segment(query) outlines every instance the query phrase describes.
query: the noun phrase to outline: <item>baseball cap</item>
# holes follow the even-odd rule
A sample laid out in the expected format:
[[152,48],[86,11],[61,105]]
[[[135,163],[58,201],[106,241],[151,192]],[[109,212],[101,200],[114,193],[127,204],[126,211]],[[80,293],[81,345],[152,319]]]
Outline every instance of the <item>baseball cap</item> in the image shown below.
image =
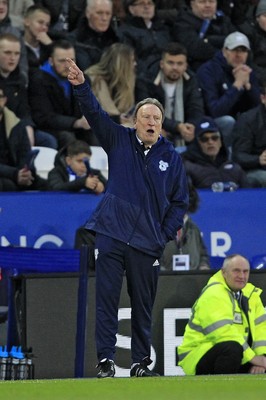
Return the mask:
[[219,130],[213,119],[211,117],[205,116],[196,124],[195,131],[195,135],[198,137],[202,136],[205,133],[214,132],[218,132],[219,134]]
[[240,32],[237,31],[232,33],[227,36],[224,42],[224,47],[230,49],[228,50],[232,50],[234,49],[241,46],[246,47],[249,51],[250,49],[250,44],[248,39],[246,35],[245,35]]
[[262,14],[266,13],[266,1],[264,0],[260,0],[258,4],[256,9],[255,16],[257,17]]

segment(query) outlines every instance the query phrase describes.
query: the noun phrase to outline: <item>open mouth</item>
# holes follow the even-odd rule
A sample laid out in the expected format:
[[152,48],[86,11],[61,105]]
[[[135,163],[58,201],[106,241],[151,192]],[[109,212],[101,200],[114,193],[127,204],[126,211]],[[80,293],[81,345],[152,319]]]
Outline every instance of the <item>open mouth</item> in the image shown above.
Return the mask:
[[153,129],[149,129],[148,128],[147,133],[153,134],[154,132],[154,130]]

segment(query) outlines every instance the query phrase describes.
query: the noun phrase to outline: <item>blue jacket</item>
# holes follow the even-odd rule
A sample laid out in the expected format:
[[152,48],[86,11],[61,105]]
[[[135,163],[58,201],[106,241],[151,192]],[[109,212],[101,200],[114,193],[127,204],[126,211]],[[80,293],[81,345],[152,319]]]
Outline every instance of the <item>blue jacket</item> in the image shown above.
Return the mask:
[[186,176],[182,161],[172,144],[162,137],[152,147],[146,157],[136,137],[135,129],[124,127],[113,122],[105,111],[104,112],[90,89],[88,82],[74,87],[74,92],[80,103],[82,111],[102,146],[108,155],[109,171],[108,183],[105,195],[85,227],[128,244],[133,247],[156,257],[160,257],[167,241],[174,238],[178,229],[183,225],[183,217],[187,209],[188,201],[188,196]]
[[260,90],[258,81],[253,71],[252,71],[250,76],[251,90],[239,90],[233,86],[234,78],[232,71],[232,68],[227,62],[221,51],[218,51],[212,59],[204,64],[198,69],[197,74],[198,82],[201,89],[206,108],[207,114],[215,118],[230,114],[233,117],[237,117],[237,115],[250,109],[260,104]]

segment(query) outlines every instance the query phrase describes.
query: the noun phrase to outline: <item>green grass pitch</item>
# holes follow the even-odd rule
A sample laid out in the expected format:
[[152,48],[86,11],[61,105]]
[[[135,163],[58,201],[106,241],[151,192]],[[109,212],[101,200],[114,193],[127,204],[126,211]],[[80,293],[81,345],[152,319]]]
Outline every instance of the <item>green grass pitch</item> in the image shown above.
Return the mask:
[[266,374],[262,375],[228,375],[192,377],[193,376],[173,377],[141,378],[77,379],[47,380],[17,381],[12,381],[0,382],[0,398],[6,400],[12,399],[23,400],[81,400],[85,399],[92,400],[96,399],[103,400],[186,400],[264,400],[266,397]]

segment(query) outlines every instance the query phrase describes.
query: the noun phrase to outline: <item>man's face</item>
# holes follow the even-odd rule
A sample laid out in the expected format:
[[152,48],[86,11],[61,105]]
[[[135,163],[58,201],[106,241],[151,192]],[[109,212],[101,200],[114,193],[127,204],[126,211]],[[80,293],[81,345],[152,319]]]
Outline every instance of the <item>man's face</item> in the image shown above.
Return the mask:
[[243,289],[246,285],[249,279],[250,268],[248,262],[244,258],[240,256],[236,256],[231,260],[230,265],[229,265],[224,269],[222,269],[222,273],[225,280],[229,288],[235,292]]
[[86,18],[88,19],[88,23],[91,29],[92,29],[97,32],[106,32],[108,29],[110,25],[112,16],[112,5],[109,1],[105,0],[96,0],[93,6],[89,7],[86,8]]
[[216,158],[219,152],[222,145],[221,140],[221,139],[218,132],[207,132],[203,134],[198,138],[198,141],[201,149],[204,154],[214,159]]
[[51,17],[47,14],[41,11],[37,10],[36,11],[24,20],[24,23],[25,29],[29,31],[33,37],[37,37],[39,33],[43,32],[47,32],[49,28]]
[[187,58],[186,56],[181,54],[179,55],[171,55],[167,53],[166,53],[160,62],[160,67],[164,75],[166,81],[170,82],[176,82],[184,73],[187,69]]
[[20,58],[21,51],[21,47],[19,42],[15,42],[5,39],[0,41],[0,71],[4,74],[9,74],[15,70],[18,65]]
[[266,13],[262,13],[264,14],[259,15],[256,19],[260,27],[263,31],[266,31]]
[[66,79],[69,73],[68,62],[67,64],[66,58],[69,58],[75,61],[75,52],[73,48],[68,49],[56,48],[53,54],[49,59],[50,64],[52,65],[55,71],[59,76]]
[[6,18],[8,11],[8,0],[0,0],[0,22],[1,22]]
[[156,105],[152,104],[146,104],[141,106],[138,111],[136,117],[134,125],[138,136],[141,141],[146,145],[150,146],[156,143],[158,139],[161,132],[162,126],[162,114],[160,109]]
[[87,172],[86,166],[84,162],[85,159],[90,159],[90,155],[89,155],[85,153],[81,153],[76,155],[66,157],[66,162],[69,167],[75,172],[77,176],[84,176]]
[[226,49],[228,48],[223,48],[223,54],[228,64],[229,65],[234,68],[238,66],[246,63],[248,56],[248,50],[247,48],[243,46],[239,46],[232,50]]
[[214,16],[217,10],[217,0],[191,0],[191,7],[193,14],[199,18],[204,19],[212,19]]
[[151,0],[136,0],[133,4],[129,6],[129,12],[134,16],[142,18],[146,21],[149,21],[154,17],[155,13],[155,5],[153,1]]

